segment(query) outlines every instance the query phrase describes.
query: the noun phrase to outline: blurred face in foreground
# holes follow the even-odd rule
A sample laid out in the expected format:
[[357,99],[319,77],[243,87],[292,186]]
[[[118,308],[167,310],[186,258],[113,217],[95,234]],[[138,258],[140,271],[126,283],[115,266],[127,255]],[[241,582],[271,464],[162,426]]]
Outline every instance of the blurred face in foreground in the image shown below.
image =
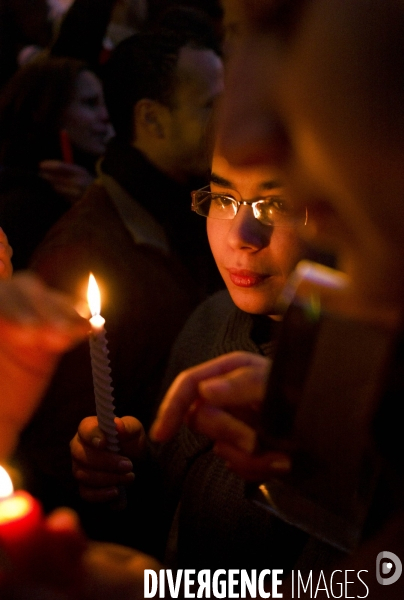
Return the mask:
[[[289,274],[303,254],[303,248],[298,236],[295,224],[286,224],[286,201],[282,195],[283,190],[268,167],[233,168],[217,148],[213,157],[210,190],[219,196],[210,204],[210,215],[207,219],[207,229],[210,246],[217,265],[233,300],[240,309],[250,313],[271,315],[276,314],[276,302]],[[239,201],[256,201],[263,198],[271,207],[268,219],[260,220],[254,217],[253,207],[246,205],[239,206],[238,211],[232,219],[217,218],[227,211],[230,197]],[[281,220],[282,225],[273,226],[269,224],[272,216]],[[264,211],[264,204],[258,204],[259,210]],[[301,221],[306,217],[303,213]]]
[[404,296],[404,171],[403,167],[404,123],[404,40],[402,34],[404,23],[404,8],[401,3],[390,1],[379,3],[368,0],[224,0],[227,35],[227,59],[224,106],[219,125],[224,154],[233,165],[269,165],[277,178],[285,182],[287,194],[298,204],[308,206],[308,224],[300,233],[319,248],[336,251],[341,268],[351,276],[353,292],[367,301],[388,305],[401,303]]

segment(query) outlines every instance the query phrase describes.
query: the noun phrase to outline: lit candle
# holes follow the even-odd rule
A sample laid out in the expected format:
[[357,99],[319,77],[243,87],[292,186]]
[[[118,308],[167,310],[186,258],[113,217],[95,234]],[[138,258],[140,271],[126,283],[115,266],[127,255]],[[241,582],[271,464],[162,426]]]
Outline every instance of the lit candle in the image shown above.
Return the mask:
[[106,334],[104,326],[106,320],[100,315],[101,305],[100,292],[94,277],[90,272],[88,288],[88,302],[92,316],[90,323],[92,327],[92,333],[90,336],[90,350],[94,389],[97,416],[100,429],[105,433],[107,440],[107,446],[110,451],[119,452],[119,446],[117,433],[114,421],[115,416],[114,409],[114,403],[110,364],[109,361]]
[[[90,336],[90,351],[94,389],[96,409],[99,427],[105,435],[107,440],[107,450],[118,453],[120,449],[117,432],[114,420],[115,416],[115,412],[110,364],[108,356],[106,333],[104,326],[105,320],[101,315],[101,301],[99,289],[94,277],[90,272],[87,296],[91,314],[90,322],[92,329]],[[125,491],[123,487],[120,487],[120,495],[119,508],[123,508],[126,504]]]
[[11,480],[6,470],[0,466],[0,546],[9,562],[12,569],[20,568],[25,569],[32,563],[35,555],[35,549],[43,532],[43,515],[40,503],[28,493],[21,490],[14,492]]

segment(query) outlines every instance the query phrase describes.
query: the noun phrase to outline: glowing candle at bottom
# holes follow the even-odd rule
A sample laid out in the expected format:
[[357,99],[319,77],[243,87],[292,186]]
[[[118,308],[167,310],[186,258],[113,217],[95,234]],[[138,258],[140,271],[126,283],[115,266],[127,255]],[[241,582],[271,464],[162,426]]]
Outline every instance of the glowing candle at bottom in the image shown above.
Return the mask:
[[35,548],[43,531],[43,514],[41,504],[28,493],[21,490],[14,492],[10,477],[4,468],[0,466],[0,546],[13,569],[25,568],[34,560]]

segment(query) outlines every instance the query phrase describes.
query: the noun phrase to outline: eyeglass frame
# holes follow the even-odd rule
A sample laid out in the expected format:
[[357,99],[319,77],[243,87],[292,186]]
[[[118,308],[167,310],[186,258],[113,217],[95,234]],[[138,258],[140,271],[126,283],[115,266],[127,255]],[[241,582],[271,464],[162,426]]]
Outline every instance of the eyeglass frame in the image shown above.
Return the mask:
[[[191,210],[206,218],[215,218],[218,220],[233,220],[238,213],[241,205],[249,206],[252,208],[254,217],[261,223],[266,226],[273,227],[293,227],[297,225],[281,225],[267,224],[262,221],[257,214],[256,209],[256,205],[271,198],[276,199],[283,199],[283,196],[279,195],[270,195],[258,198],[255,200],[243,200],[245,199],[238,200],[227,194],[218,192],[212,192],[209,185],[202,188],[191,192]],[[201,193],[199,192],[220,196],[229,200],[238,207],[233,217],[229,218],[212,217],[208,215],[201,214],[197,209],[198,205],[196,202],[196,194]],[[306,226],[308,219],[308,214],[307,207],[305,207],[305,217],[303,225]],[[237,192],[241,196],[241,195]]]

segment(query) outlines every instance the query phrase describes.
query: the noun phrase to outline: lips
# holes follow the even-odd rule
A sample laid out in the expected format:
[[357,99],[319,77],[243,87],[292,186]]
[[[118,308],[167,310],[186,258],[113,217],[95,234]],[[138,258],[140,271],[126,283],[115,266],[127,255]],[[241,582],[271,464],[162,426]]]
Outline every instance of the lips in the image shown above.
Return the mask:
[[256,286],[264,282],[270,275],[258,273],[252,271],[246,270],[228,269],[229,275],[232,282],[235,286],[247,288]]

